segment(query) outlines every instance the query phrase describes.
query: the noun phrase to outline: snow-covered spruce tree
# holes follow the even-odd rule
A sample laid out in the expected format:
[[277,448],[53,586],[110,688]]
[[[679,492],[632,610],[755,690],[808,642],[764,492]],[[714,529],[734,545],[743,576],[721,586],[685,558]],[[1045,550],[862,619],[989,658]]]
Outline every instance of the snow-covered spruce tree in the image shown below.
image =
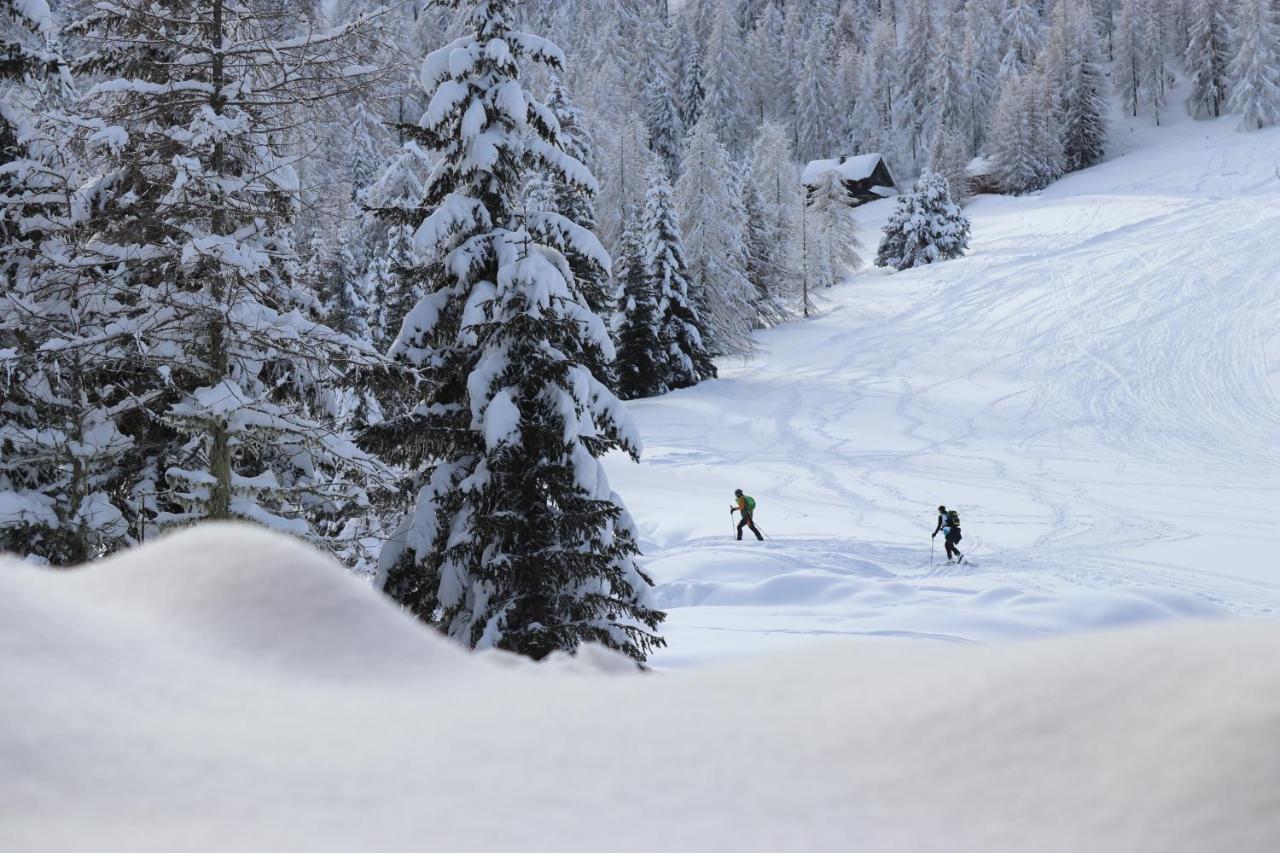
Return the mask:
[[6,62],[0,64],[0,550],[58,566],[77,563],[129,544],[134,514],[127,473],[140,465],[136,442],[119,428],[116,421],[134,417],[143,404],[129,366],[135,346],[127,324],[118,322],[118,304],[110,287],[94,286],[69,263],[75,238],[72,197],[78,179],[57,126],[39,121],[36,112],[53,106],[61,92],[66,66],[50,44],[56,28],[48,6],[40,2],[0,3],[0,30]]
[[852,202],[847,187],[836,171],[828,171],[808,186],[806,217],[808,232],[806,236],[806,249],[809,254],[817,256],[817,265],[808,262],[807,268],[820,271],[817,275],[809,275],[808,287],[830,287],[840,283],[850,274],[862,266],[861,245],[857,237],[857,223]]
[[81,64],[82,72],[104,78],[86,94],[83,142],[94,152],[104,176],[95,183],[80,264],[97,264],[96,282],[112,282],[121,307],[118,323],[128,324],[138,345],[134,368],[147,373],[150,418],[137,429],[164,482],[133,485],[154,521],[166,526],[204,519],[245,519],[317,540],[367,503],[365,481],[381,468],[340,432],[330,387],[342,381],[347,366],[378,363],[373,351],[320,323],[322,304],[300,278],[291,234],[300,190],[295,170],[282,146],[302,120],[300,104],[331,97],[359,83],[353,72],[367,18],[332,31],[291,36],[292,23],[234,0],[183,0],[165,6],[165,25],[157,27],[156,8],[146,0],[101,4],[71,30],[94,49]]
[[522,209],[518,195],[528,168],[539,168],[590,189],[596,184],[587,167],[563,151],[556,117],[520,83],[521,62],[562,67],[563,53],[548,41],[514,28],[514,0],[441,0],[449,8],[469,7],[467,33],[424,59],[420,83],[433,94],[414,136],[442,157],[427,189],[415,242],[422,262],[401,274],[418,280],[426,294],[406,318],[392,353],[420,370],[424,397],[412,413],[369,438],[391,462],[416,468],[421,486],[416,507],[381,553],[384,591],[421,618],[467,646],[504,649],[539,659],[593,640],[642,661],[662,640],[655,632],[664,615],[649,604],[650,581],[636,565],[636,531],[618,496],[610,491],[598,457],[616,447],[638,455],[639,442],[626,411],[597,377],[613,350],[603,320],[591,313],[565,256],[572,252],[607,270],[610,258],[590,232],[557,213]]
[[623,399],[637,399],[665,393],[669,388],[666,381],[666,360],[661,337],[658,303],[653,281],[646,270],[639,212],[633,212],[624,231],[621,251],[614,268],[616,282],[620,285],[614,333],[617,344],[617,358],[615,367],[617,395]]
[[719,140],[731,151],[740,151],[748,132],[743,99],[743,85],[742,40],[739,32],[736,10],[738,0],[719,0],[710,39],[708,43],[702,87],[705,93],[699,114],[699,121],[709,121]]
[[682,234],[673,200],[673,190],[664,172],[655,167],[650,169],[642,227],[644,242],[644,264],[657,302],[659,335],[664,351],[664,381],[668,389],[689,387],[717,375],[717,369],[705,345],[706,328],[700,313],[690,297]]
[[974,135],[968,123],[972,119],[969,107],[971,98],[967,91],[967,82],[963,75],[962,53],[964,30],[962,14],[957,7],[945,17],[937,36],[937,52],[930,70],[929,104],[926,123],[926,133],[930,149],[930,162],[935,171],[939,168],[933,161],[932,154],[943,144],[941,138],[950,133],[967,140]]
[[687,141],[683,159],[684,169],[675,189],[675,202],[684,239],[690,293],[709,333],[703,343],[716,355],[746,355],[752,351],[751,333],[755,312],[752,303],[754,290],[746,274],[746,256],[744,244],[745,215],[737,192],[735,174],[727,152],[705,118],[695,125]]
[[990,152],[995,164],[994,176],[1005,193],[1022,194],[1041,189],[1063,174],[1062,148],[1050,100],[1042,77],[1034,71],[1022,78],[1013,72],[1006,77],[993,121]]
[[1137,30],[1137,43],[1140,77],[1138,91],[1140,107],[1152,116],[1155,124],[1159,125],[1167,102],[1168,89],[1172,81],[1166,60],[1167,38],[1164,16],[1165,0],[1138,0],[1137,10],[1139,18]]
[[1141,51],[1139,39],[1140,24],[1137,0],[1121,0],[1112,37],[1114,60],[1112,68],[1113,86],[1126,112],[1133,117],[1138,117],[1143,76]]
[[831,156],[835,143],[832,121],[836,103],[828,34],[825,27],[815,25],[804,47],[803,62],[796,84],[795,100],[796,106],[795,124],[796,150],[803,161]]
[[791,318],[792,314],[787,305],[783,288],[785,281],[781,251],[784,247],[769,241],[772,236],[772,224],[751,168],[751,161],[743,161],[737,183],[744,216],[744,245],[746,252],[746,274],[755,290],[753,302],[755,310],[755,325],[762,328],[778,324]]
[[1105,76],[1096,55],[1098,38],[1092,14],[1087,4],[1063,2],[1055,12],[1052,30],[1038,62],[1055,101],[1055,118],[1060,131],[1064,171],[1072,171],[1088,167],[1101,159],[1105,152],[1106,132],[1104,115],[1107,107],[1105,95]]
[[1229,111],[1241,113],[1240,130],[1256,130],[1274,124],[1280,119],[1280,26],[1273,4],[1266,0],[1240,0],[1237,12],[1234,55],[1230,67],[1230,75],[1233,81],[1227,106]]
[[888,21],[881,20],[873,28],[870,41],[863,57],[858,95],[851,120],[852,127],[851,154],[879,152],[894,166],[898,165],[898,148],[894,132],[893,108],[894,55],[895,35]]
[[705,92],[703,85],[704,72],[700,45],[689,15],[681,15],[678,33],[679,37],[676,57],[679,62],[679,73],[676,78],[677,92],[677,105],[682,126],[687,129],[692,128],[700,119]]
[[1004,69],[1005,73],[1012,71],[1022,75],[1031,68],[1042,47],[1043,42],[1039,6],[1035,0],[1009,0],[1003,19],[1003,26],[1005,50]]
[[768,247],[771,279],[770,292],[787,303],[793,302],[800,288],[798,279],[800,231],[804,199],[800,181],[800,172],[794,160],[789,142],[790,132],[781,122],[765,121],[752,151],[751,176],[757,187],[763,208],[765,228],[762,242]]
[[899,197],[896,209],[886,225],[876,260],[876,265],[900,270],[960,257],[968,247],[970,224],[960,208],[952,199],[945,178],[926,169],[912,191]]
[[644,118],[649,134],[648,138],[650,149],[661,159],[671,180],[678,178],[684,133],[676,100],[670,53],[671,47],[667,41],[674,33],[667,27],[661,39],[654,41],[655,55],[650,58],[649,71],[645,85]]
[[903,154],[914,173],[922,163],[927,146],[925,138],[925,124],[931,97],[931,78],[930,69],[935,62],[936,34],[931,3],[926,0],[911,0],[907,7],[907,24],[897,51],[896,80],[897,96],[893,112],[903,148]]
[[983,150],[992,112],[998,93],[999,50],[1000,38],[999,19],[996,5],[1000,0],[970,0],[965,7],[965,29],[961,60],[961,77],[964,82],[965,108],[969,114],[965,124],[971,135],[967,142],[969,155],[976,156]]
[[[585,165],[593,162],[593,140],[581,113],[574,104],[567,90],[557,75],[553,75],[547,106],[555,116],[560,130],[559,145],[567,154]],[[555,205],[544,209],[558,213],[588,230],[596,229],[595,188],[575,181],[565,179],[558,171],[551,170],[544,173],[554,193]],[[571,245],[567,247],[567,257],[581,291],[593,313],[604,317],[612,308],[607,275],[592,259],[581,256]]]
[[1219,117],[1227,98],[1229,78],[1228,67],[1230,60],[1228,27],[1223,0],[1194,0],[1189,12],[1188,44],[1184,56],[1184,65],[1190,76],[1191,87],[1186,102],[1188,113],[1194,118]]

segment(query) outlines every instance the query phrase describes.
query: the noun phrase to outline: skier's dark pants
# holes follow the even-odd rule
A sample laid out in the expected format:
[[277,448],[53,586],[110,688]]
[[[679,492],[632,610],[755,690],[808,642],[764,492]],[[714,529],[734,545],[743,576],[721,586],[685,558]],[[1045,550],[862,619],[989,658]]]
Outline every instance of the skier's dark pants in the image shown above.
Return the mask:
[[950,528],[945,540],[945,546],[948,559],[953,559],[957,557],[961,554],[957,546],[958,542],[962,539],[961,531],[959,527]]
[[758,540],[763,541],[763,537],[760,532],[755,526],[753,520],[752,515],[743,511],[741,519],[737,527],[737,539],[740,540],[743,538],[743,530],[744,526],[749,527],[755,534]]

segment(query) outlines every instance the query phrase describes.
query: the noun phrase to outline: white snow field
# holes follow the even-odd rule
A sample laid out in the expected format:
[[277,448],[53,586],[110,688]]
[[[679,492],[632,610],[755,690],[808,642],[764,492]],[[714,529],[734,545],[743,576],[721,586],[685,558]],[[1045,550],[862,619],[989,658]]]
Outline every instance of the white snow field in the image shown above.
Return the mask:
[[691,671],[644,676],[603,650],[536,666],[501,654],[472,656],[408,617],[336,564],[292,540],[254,528],[208,525],[76,571],[56,572],[0,560],[0,850],[16,853],[230,851],[276,853],[467,851],[667,851],[929,853],[1207,853],[1271,853],[1280,840],[1280,624],[1265,620],[1184,622],[1062,639],[960,647],[942,644],[836,644]]
[[[631,406],[647,446],[641,466],[611,458],[608,473],[641,525],[650,570],[669,613],[670,649],[656,656],[658,666],[676,666],[835,636],[985,641],[1176,617],[1277,614],[1280,605],[1280,131],[1237,134],[1235,118],[1156,129],[1112,128],[1127,154],[1062,180],[1035,197],[979,197],[968,208],[973,224],[972,252],[963,259],[897,274],[871,268],[826,295],[820,316],[764,332],[758,359],[724,369],[720,380]],[[939,503],[960,510],[969,564],[942,566],[941,536],[930,567],[930,534]],[[728,508],[736,486],[758,499],[757,521],[771,541],[733,543]],[[860,207],[869,257],[893,201]]]

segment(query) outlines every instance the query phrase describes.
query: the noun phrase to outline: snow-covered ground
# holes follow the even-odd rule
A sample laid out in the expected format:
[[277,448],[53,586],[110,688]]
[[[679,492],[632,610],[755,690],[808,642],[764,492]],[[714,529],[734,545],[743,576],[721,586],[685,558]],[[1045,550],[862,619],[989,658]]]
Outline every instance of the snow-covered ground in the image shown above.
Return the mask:
[[[33,851],[528,851],[863,851],[867,853],[1206,853],[1273,853],[1280,845],[1280,594],[1272,554],[1280,544],[1280,287],[1280,131],[1239,136],[1228,121],[1123,135],[1128,154],[1027,199],[978,199],[971,257],[900,275],[870,270],[827,296],[821,316],[760,335],[761,358],[698,388],[633,405],[648,447],[643,465],[609,460],[610,475],[641,523],[671,642],[651,676],[598,649],[537,666],[499,654],[468,656],[305,545],[254,529],[206,526],[70,573],[0,561],[0,851]],[[941,501],[961,509],[971,566],[928,565],[932,508]],[[769,542],[731,542],[727,508],[735,485],[755,495]],[[868,240],[886,205],[864,208]],[[1175,620],[1236,614],[1273,618]],[[992,644],[1067,631],[1073,636]],[[893,642],[893,637],[978,642]]]
[[[1276,615],[1280,606],[1280,268],[1280,131],[1238,134],[1234,118],[1205,123],[1184,120],[1175,128],[1112,129],[1124,156],[1066,178],[1033,198],[982,197],[972,202],[973,252],[962,260],[895,274],[871,268],[827,295],[820,316],[760,334],[760,358],[724,370],[720,381],[632,405],[647,446],[641,466],[613,458],[608,472],[640,522],[662,603],[668,607],[671,648],[656,659],[667,667],[838,635],[987,641],[1175,616]],[[942,503],[960,510],[971,565],[939,566],[941,542],[929,566],[933,508]],[[756,497],[767,544],[730,542],[729,503],[735,486]],[[869,254],[892,201],[861,208]]]
[[1207,853],[1273,853],[1280,835],[1280,625],[1265,620],[1178,624],[1047,641],[962,647],[933,644],[837,644],[692,671],[645,676],[603,651],[540,665],[493,654],[474,657],[411,619],[335,564],[295,541],[254,529],[209,525],[71,573],[0,562],[0,850],[17,853],[222,851],[288,853],[451,851],[769,853],[857,850],[863,853]]

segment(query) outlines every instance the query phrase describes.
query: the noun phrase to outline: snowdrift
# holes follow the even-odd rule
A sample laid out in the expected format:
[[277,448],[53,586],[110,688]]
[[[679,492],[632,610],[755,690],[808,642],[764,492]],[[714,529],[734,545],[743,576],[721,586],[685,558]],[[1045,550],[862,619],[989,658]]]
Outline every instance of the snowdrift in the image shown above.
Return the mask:
[[8,561],[0,566],[0,847],[7,851],[559,851],[1029,851],[1275,851],[1280,840],[1280,624],[1255,622],[1164,623],[1145,629],[999,646],[850,642],[677,674],[604,674],[602,652],[590,664],[534,666],[495,655],[469,656],[411,620],[318,553],[274,534],[232,526],[206,526],[75,571],[58,573]]

